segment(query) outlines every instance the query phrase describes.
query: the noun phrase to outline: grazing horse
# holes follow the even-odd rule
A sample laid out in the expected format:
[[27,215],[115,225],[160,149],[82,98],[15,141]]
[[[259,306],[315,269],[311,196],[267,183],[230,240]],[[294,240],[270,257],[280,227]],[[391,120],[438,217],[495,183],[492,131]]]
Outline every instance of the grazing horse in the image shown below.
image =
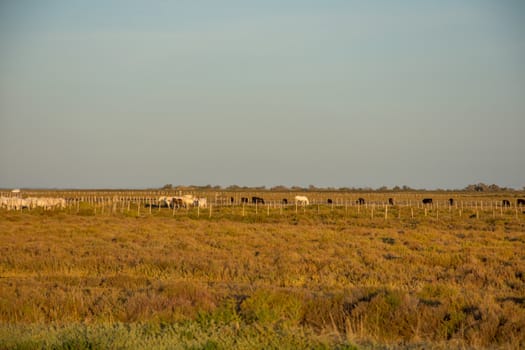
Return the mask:
[[454,199],[452,198],[451,197],[448,201],[450,206],[453,206],[454,204]]
[[283,198],[281,202],[283,204],[288,204],[288,200],[285,198]]
[[328,200],[327,198],[327,204],[333,204],[333,200],[329,198]]
[[363,198],[358,198],[358,200],[356,200],[356,204],[363,205],[365,204],[365,199]]
[[252,204],[265,204],[264,199],[260,197],[254,196],[252,196]]
[[196,198],[192,195],[183,195],[181,199],[182,199],[183,206],[187,208],[191,206],[194,206],[194,203]]
[[525,199],[519,198],[518,198],[516,202],[516,205],[519,206],[525,206]]
[[431,198],[424,198],[422,201],[423,204],[433,204],[433,199]]
[[510,201],[505,199],[503,200],[502,201],[502,206],[505,207],[510,207]]
[[200,208],[207,208],[207,198],[195,198],[193,204],[193,206]]
[[309,205],[309,201],[307,197],[305,196],[301,196],[297,195],[299,196],[295,196],[295,203],[298,204],[305,205]]
[[170,197],[162,196],[158,199],[157,203],[159,207],[164,208],[171,208],[173,203],[173,198],[175,197]]
[[[166,197],[166,200],[169,199],[169,203],[171,208],[188,208],[195,205],[195,202],[197,198],[192,195],[185,195],[181,197],[179,196],[170,197]],[[159,204],[161,203],[160,201]]]
[[388,202],[390,206],[391,204],[393,207],[394,203],[394,199],[392,198],[388,198]]
[[243,204],[247,203],[245,204],[249,203],[249,199],[246,197],[242,197],[241,199],[241,203]]

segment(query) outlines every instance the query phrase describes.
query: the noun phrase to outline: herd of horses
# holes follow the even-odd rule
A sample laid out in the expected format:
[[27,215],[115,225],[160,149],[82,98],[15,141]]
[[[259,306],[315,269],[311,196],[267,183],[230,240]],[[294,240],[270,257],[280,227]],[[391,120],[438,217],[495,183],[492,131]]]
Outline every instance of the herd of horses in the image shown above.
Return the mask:
[[[251,200],[247,197],[241,197],[241,204],[247,204],[251,202],[253,204],[266,204],[263,198],[256,196],[252,196]],[[305,196],[295,196],[295,203],[302,205],[308,205],[310,200]],[[422,205],[433,205],[433,198],[422,198]],[[519,197],[516,201],[516,207],[525,206],[525,199]],[[507,199],[503,199],[501,203],[501,207],[511,207],[511,202]],[[361,205],[367,204],[364,198],[360,197],[355,202],[356,204]],[[455,200],[453,198],[449,198],[447,201],[450,206],[452,206],[455,204]],[[393,206],[395,203],[394,198],[388,198],[388,204]],[[285,205],[291,202],[286,198],[281,199],[281,203]],[[330,197],[326,201],[327,204],[333,204],[334,202]],[[230,197],[231,204],[235,203],[234,202],[234,197]]]
[[187,208],[192,207],[207,208],[207,198],[202,198],[196,197],[192,195],[184,195],[182,196],[165,196],[159,197],[156,204],[150,203],[145,204],[146,207],[176,208]]
[[[516,207],[525,206],[525,199],[521,198],[517,198],[516,201]],[[507,199],[503,199],[501,203],[502,208],[503,207],[509,207],[511,206],[511,202]],[[431,198],[424,198],[421,203],[428,205],[432,205],[433,203],[433,199]],[[450,206],[453,206],[455,202],[453,198],[448,198],[448,202]]]
[[[310,203],[309,199],[305,196],[295,196],[293,201],[286,198],[282,198],[280,202],[284,205],[290,204],[294,203],[300,205],[309,205]],[[256,205],[265,204],[264,198],[256,196],[250,197],[240,197],[240,204],[252,204]],[[423,198],[421,202],[424,205],[429,205],[429,206],[434,204],[433,198]],[[364,205],[367,203],[365,199],[360,196],[354,203],[360,205]],[[516,201],[516,206],[525,206],[525,199],[519,197]],[[501,207],[510,207],[511,203],[508,199],[504,199],[501,203]],[[395,206],[395,202],[394,198],[388,198],[388,205]],[[456,203],[453,198],[449,198],[447,201],[450,206],[452,206]],[[326,199],[326,204],[334,204],[334,200],[330,198]],[[232,205],[235,203],[235,198],[230,196],[229,200]],[[160,197],[163,198],[169,198],[167,197]]]
[[[15,209],[30,209],[40,207],[47,209],[58,207],[65,208],[67,200],[63,198],[35,198],[29,197],[24,199],[19,194],[19,190],[13,190],[14,197],[0,197],[0,208]],[[159,197],[156,201],[145,203],[145,207],[174,208],[187,208],[191,207],[208,208],[207,198],[199,197],[188,194],[181,196],[165,196]],[[292,204],[306,206],[310,204],[308,197],[303,195],[296,195],[293,199],[283,198],[280,201],[282,205]],[[239,202],[243,205],[247,204],[262,205],[266,204],[264,198],[257,196],[250,197],[241,197]],[[423,198],[420,202],[425,206],[433,206],[434,202],[433,198]],[[515,201],[516,207],[525,207],[525,198],[517,198]],[[511,207],[511,202],[508,198],[501,201],[501,207]],[[368,204],[364,198],[360,197],[355,200],[355,204],[360,205]],[[449,206],[458,205],[454,198],[449,198],[447,202]],[[333,205],[335,201],[328,197],[324,202],[329,205]],[[392,206],[396,204],[394,198],[388,198],[388,205]],[[234,197],[229,197],[229,204],[234,205],[236,201]],[[320,204],[317,200],[315,204]],[[271,203],[275,204],[274,199]]]

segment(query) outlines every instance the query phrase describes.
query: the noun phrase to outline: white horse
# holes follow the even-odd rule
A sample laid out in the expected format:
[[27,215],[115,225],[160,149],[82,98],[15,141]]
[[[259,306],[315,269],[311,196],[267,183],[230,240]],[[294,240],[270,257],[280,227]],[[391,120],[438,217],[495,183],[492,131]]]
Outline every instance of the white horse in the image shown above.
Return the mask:
[[181,197],[177,197],[178,201],[179,199],[182,204],[182,207],[188,208],[191,206],[193,206],[196,199],[193,195],[184,195]]
[[172,207],[173,200],[175,197],[164,196],[160,196],[157,202],[160,207],[168,207],[168,208]]
[[295,203],[298,204],[305,205],[309,205],[309,201],[307,197],[305,196],[295,196]]
[[196,207],[203,208],[207,208],[207,198],[195,198],[194,201],[193,205]]

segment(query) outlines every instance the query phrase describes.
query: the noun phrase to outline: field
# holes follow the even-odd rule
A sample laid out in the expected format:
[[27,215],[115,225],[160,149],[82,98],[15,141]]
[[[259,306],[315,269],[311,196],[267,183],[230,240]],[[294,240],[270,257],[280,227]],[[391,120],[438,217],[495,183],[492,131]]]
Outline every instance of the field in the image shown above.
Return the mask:
[[[517,192],[489,194],[456,192],[364,193],[323,192],[307,193],[312,203],[306,207],[280,204],[283,197],[293,198],[293,194],[270,192],[216,192],[199,194],[208,198],[209,208],[174,209],[152,207],[153,199],[166,193],[120,192],[35,192],[30,195],[69,197],[67,208],[47,211],[41,209],[14,211],[0,210],[0,349],[89,349],[108,348],[131,349],[291,349],[420,348],[517,349],[525,347],[525,212],[514,201],[525,196]],[[240,205],[240,197],[265,196],[266,205]],[[424,196],[435,199],[432,207],[420,204]],[[354,203],[359,196],[366,199],[365,206]],[[385,204],[390,196],[396,198],[393,207]],[[511,207],[500,206],[503,199],[510,199]],[[448,197],[456,199],[454,205],[447,204]]]

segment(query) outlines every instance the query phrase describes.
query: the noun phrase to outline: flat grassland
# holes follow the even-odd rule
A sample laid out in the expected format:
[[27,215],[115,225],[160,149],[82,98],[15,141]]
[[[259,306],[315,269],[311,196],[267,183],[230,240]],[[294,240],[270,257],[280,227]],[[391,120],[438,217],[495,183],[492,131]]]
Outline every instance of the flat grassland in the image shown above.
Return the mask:
[[391,207],[388,219],[341,208],[337,212],[327,205],[303,211],[292,208],[254,215],[231,215],[231,208],[208,215],[174,215],[170,209],[136,212],[117,211],[95,216],[88,207],[54,211],[0,211],[0,349],[95,349],[99,348],[148,349],[274,349],[433,348],[491,348],[516,349],[525,347],[525,214],[512,210],[508,214],[492,211],[482,215],[448,215],[444,208],[439,217],[421,210],[401,216],[396,214],[401,208]]

